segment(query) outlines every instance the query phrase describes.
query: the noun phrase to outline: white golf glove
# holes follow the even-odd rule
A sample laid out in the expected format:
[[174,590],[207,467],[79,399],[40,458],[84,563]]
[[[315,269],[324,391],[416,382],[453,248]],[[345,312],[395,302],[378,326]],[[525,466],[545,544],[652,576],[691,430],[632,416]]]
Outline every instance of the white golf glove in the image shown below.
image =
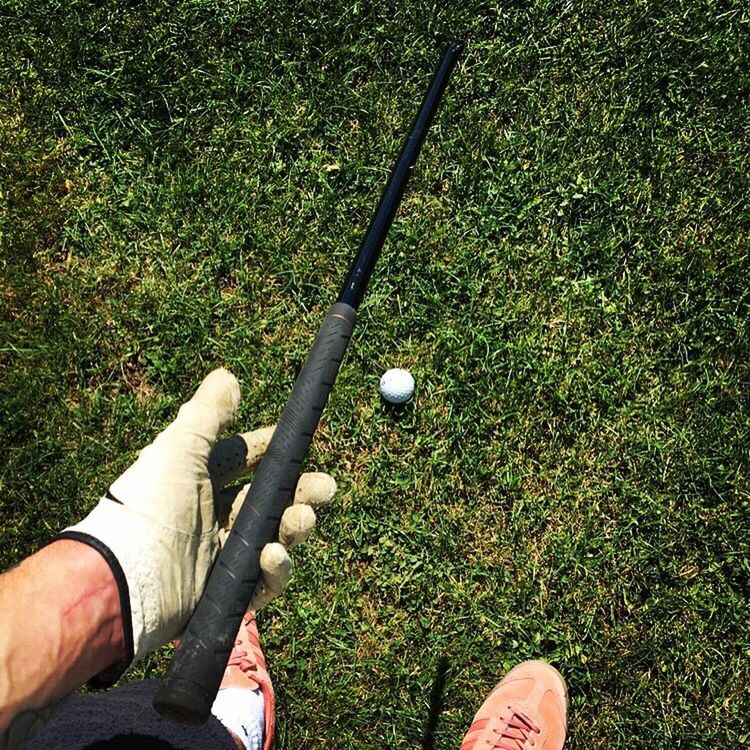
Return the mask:
[[[127,659],[98,677],[99,684],[112,684],[133,662],[179,635],[200,598],[212,566],[249,486],[224,489],[224,485],[259,462],[273,433],[272,426],[215,443],[219,434],[232,422],[241,398],[238,380],[225,369],[217,369],[206,377],[191,400],[181,407],[176,419],[146,447],[83,521],[65,531],[59,536],[87,543],[102,554],[111,567],[120,592]],[[261,553],[262,580],[250,608],[257,609],[279,595],[291,576],[292,564],[286,550],[307,537],[315,524],[314,507],[331,501],[337,485],[327,473],[304,474],[299,481],[294,503],[281,517],[280,542],[267,545]]]

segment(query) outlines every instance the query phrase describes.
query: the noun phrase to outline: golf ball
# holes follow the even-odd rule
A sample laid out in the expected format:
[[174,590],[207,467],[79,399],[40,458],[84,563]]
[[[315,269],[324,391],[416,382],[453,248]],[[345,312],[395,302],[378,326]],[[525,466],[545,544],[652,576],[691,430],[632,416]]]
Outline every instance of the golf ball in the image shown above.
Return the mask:
[[405,403],[412,398],[414,392],[415,382],[412,376],[408,371],[398,368],[393,368],[385,372],[380,379],[380,392],[383,398],[387,401],[394,404],[401,404]]

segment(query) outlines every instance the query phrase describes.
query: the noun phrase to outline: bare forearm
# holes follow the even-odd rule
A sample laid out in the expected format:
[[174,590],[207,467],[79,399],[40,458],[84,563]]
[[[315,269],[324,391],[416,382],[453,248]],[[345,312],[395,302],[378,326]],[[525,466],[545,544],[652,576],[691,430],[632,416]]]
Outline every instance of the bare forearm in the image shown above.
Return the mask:
[[0,578],[0,729],[6,728],[17,714],[28,709],[39,709],[53,704],[85,682],[122,658],[124,654],[122,617],[118,590],[109,566],[94,549],[75,541],[61,540],[43,549]]

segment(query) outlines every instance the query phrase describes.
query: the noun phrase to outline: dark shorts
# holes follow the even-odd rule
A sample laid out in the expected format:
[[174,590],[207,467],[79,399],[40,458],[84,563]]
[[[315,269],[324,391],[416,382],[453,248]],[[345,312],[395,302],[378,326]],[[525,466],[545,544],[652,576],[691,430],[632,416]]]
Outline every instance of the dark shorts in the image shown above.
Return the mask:
[[236,746],[224,726],[213,716],[201,727],[190,727],[177,724],[160,716],[152,707],[152,695],[158,683],[155,679],[129,684],[97,695],[76,695],[66,699],[43,729],[23,744],[23,750],[236,750]]

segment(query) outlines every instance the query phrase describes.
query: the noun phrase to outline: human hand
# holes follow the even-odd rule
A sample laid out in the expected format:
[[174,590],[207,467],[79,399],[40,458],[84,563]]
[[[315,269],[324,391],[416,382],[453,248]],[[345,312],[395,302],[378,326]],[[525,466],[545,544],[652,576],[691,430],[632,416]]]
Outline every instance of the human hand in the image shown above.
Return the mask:
[[[257,611],[281,594],[291,578],[293,566],[288,550],[307,539],[316,524],[315,508],[327,505],[332,499],[336,490],[336,483],[330,475],[320,472],[311,472],[300,475],[292,505],[283,512],[279,528],[279,541],[265,545],[260,557],[261,579],[251,601],[249,609]],[[258,465],[273,435],[274,427],[268,427],[241,435],[235,435],[216,443],[209,456],[208,465],[214,491],[217,519],[221,528],[220,535],[222,547],[250,488],[250,482],[240,486],[225,486],[230,482]]]
[[[126,658],[100,681],[114,681],[131,663],[180,634],[201,595],[227,529],[235,518],[248,487],[224,489],[224,485],[260,462],[274,429],[266,428],[217,442],[218,435],[233,421],[241,397],[237,379],[225,369],[217,369],[206,377],[191,400],[181,407],[176,419],[146,447],[82,522],[64,531],[59,537],[80,541],[98,550],[110,566],[119,588],[125,637]],[[261,553],[262,581],[250,606],[257,609],[279,594],[291,575],[291,562],[286,550],[307,537],[316,522],[313,508],[331,501],[336,482],[326,474],[315,473],[301,476],[293,505],[283,515],[280,528],[280,542],[267,545]]]

